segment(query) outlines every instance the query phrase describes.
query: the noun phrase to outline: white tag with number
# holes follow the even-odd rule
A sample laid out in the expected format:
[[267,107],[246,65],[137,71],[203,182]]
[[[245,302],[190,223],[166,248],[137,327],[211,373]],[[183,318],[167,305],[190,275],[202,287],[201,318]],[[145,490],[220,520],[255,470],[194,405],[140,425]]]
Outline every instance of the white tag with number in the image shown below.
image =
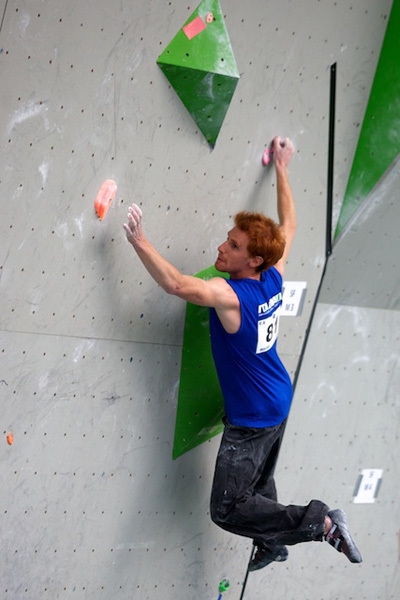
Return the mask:
[[258,354],[266,352],[271,349],[276,341],[278,333],[279,325],[279,311],[277,310],[268,317],[258,321],[258,340],[256,352]]

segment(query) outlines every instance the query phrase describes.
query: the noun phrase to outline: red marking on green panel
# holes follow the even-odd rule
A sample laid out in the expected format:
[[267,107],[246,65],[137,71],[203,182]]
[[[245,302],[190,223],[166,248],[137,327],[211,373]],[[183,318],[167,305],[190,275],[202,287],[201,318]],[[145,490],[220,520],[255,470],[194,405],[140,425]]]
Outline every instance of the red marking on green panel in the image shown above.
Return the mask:
[[[211,350],[209,331],[209,309],[187,303],[185,321],[180,378],[173,453],[174,459],[211,438],[222,431],[223,400],[215,368]],[[209,267],[195,275],[203,279],[209,279],[215,276],[224,276],[213,267]]]
[[158,58],[157,63],[210,145],[214,147],[239,79],[239,74],[221,9],[218,0],[203,0],[185,24]]
[[203,20],[200,16],[197,16],[196,18],[191,21],[185,26],[184,25],[183,30],[185,34],[188,38],[190,40],[197,35],[206,28],[206,25]]
[[394,161],[400,151],[400,0],[394,0],[374,79],[355,154],[335,234],[336,237],[343,229],[351,217]]

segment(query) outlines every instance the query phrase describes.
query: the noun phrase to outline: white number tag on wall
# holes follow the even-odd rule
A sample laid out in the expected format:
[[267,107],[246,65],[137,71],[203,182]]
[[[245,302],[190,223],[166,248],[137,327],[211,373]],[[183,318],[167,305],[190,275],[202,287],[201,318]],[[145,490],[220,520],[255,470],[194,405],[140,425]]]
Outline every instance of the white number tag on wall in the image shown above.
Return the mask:
[[379,491],[382,479],[383,471],[382,469],[363,469],[359,477],[354,494],[354,503],[374,503]]
[[306,293],[307,283],[303,281],[293,282],[289,282],[285,281],[283,284],[283,292],[282,305],[280,309],[280,316],[299,316],[302,310]]

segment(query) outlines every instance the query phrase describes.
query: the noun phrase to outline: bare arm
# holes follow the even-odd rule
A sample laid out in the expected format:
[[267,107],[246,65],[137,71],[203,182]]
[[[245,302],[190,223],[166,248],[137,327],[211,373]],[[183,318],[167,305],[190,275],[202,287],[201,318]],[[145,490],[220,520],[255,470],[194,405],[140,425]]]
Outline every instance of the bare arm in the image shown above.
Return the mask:
[[288,138],[282,139],[278,137],[273,139],[274,160],[277,182],[277,206],[279,223],[284,234],[286,242],[284,253],[281,259],[275,266],[279,272],[283,275],[285,266],[295,234],[297,225],[295,206],[287,169],[294,150],[292,143]]
[[222,311],[229,311],[238,307],[238,300],[236,295],[224,279],[219,277],[206,281],[196,277],[181,274],[179,270],[165,259],[145,237],[142,230],[142,210],[134,204],[129,208],[128,217],[128,223],[124,224],[126,235],[146,269],[152,277],[168,294],[172,294],[197,305],[213,307]]

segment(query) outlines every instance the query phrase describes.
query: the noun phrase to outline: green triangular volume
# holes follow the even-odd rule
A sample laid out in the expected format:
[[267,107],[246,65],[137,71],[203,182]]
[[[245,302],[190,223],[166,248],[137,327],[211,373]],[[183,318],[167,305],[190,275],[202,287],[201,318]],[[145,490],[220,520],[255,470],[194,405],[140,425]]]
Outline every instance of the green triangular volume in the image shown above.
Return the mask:
[[[223,412],[223,399],[211,351],[209,331],[209,309],[187,303],[185,320],[180,380],[173,452],[174,459],[204,442],[221,432],[223,428],[222,420]],[[212,266],[195,275],[205,280],[215,276],[226,276]]]
[[168,65],[160,65],[162,70],[209,144],[214,147],[237,84],[237,79],[214,73]]
[[[218,0],[203,0],[185,24],[158,58],[157,62],[163,72],[209,143],[214,146],[239,79],[239,74]],[[184,27],[199,23],[203,26],[197,29],[192,37],[188,37]]]

